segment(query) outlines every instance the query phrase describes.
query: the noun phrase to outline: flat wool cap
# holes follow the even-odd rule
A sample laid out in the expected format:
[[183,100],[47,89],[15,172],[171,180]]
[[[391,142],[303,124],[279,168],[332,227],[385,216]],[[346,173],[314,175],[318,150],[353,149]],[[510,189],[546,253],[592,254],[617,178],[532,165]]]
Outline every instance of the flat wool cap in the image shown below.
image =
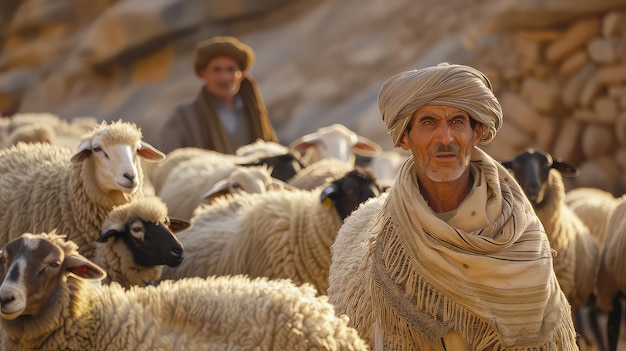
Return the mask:
[[210,60],[218,56],[225,55],[234,58],[239,64],[242,72],[247,73],[251,68],[255,60],[255,55],[253,49],[249,46],[241,42],[237,38],[230,36],[216,36],[200,42],[196,46],[196,59],[194,67],[197,75],[206,67]]

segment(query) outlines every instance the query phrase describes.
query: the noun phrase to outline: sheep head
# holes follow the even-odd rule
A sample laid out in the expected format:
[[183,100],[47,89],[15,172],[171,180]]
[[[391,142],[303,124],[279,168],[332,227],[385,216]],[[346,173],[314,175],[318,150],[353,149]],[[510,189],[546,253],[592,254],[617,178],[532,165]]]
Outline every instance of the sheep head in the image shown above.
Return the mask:
[[527,197],[534,206],[541,204],[544,200],[546,192],[550,170],[555,169],[559,171],[565,176],[577,176],[579,171],[578,168],[560,159],[553,159],[550,154],[537,150],[527,148],[524,152],[520,153],[510,160],[502,162],[503,167],[512,170],[514,176],[519,183]]
[[143,180],[143,174],[140,170],[141,166],[138,161],[137,156],[152,161],[160,161],[166,158],[164,154],[146,142],[142,141],[142,133],[134,124],[118,121],[108,125],[104,122],[89,133],[81,138],[81,142],[76,152],[71,159],[72,164],[79,164],[88,159],[93,160],[94,168],[91,172],[95,178],[96,185],[101,192],[106,194],[112,191],[119,191],[126,194],[133,194],[139,189]]
[[188,221],[177,219],[171,219],[167,217],[167,208],[164,202],[157,197],[148,197],[137,199],[127,204],[116,207],[110,212],[105,221],[98,242],[113,245],[118,238],[128,250],[118,253],[119,257],[125,255],[130,251],[135,264],[144,267],[149,267],[163,265],[174,267],[178,266],[183,260],[183,246],[174,234],[187,229],[192,225]]
[[0,315],[4,321],[17,319],[23,316],[37,316],[48,305],[51,296],[55,296],[69,276],[82,280],[101,280],[107,275],[101,268],[81,255],[77,251],[77,245],[70,241],[64,241],[64,237],[53,233],[42,233],[37,235],[26,233],[4,245],[0,258],[3,265],[0,289]]

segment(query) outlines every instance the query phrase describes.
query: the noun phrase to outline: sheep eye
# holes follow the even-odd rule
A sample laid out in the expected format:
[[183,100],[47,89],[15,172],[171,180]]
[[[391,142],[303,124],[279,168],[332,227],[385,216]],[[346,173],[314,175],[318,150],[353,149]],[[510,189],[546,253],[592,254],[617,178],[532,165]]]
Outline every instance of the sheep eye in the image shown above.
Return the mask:
[[56,261],[49,264],[51,265],[48,266],[55,268],[56,268],[60,266],[60,262]]
[[102,148],[98,146],[97,146],[93,148],[92,151],[97,152],[103,151],[102,150]]
[[232,186],[233,189],[241,189],[242,187],[240,183],[233,183]]

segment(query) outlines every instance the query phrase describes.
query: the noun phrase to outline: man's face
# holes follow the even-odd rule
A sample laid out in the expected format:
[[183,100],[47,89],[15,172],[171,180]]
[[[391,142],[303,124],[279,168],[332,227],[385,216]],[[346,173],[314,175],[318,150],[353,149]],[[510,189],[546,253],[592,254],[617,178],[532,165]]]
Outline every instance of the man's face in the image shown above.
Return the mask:
[[231,57],[222,55],[223,56],[217,56],[210,60],[206,67],[199,73],[205,83],[209,92],[221,99],[228,99],[236,94],[239,90],[241,82],[243,78],[243,73],[237,61]]
[[468,168],[472,147],[478,144],[482,133],[482,125],[478,122],[474,129],[470,128],[470,116],[464,111],[455,107],[438,105],[428,105],[419,109],[413,114],[411,126],[403,135],[399,144],[402,149],[411,151],[414,158],[416,169],[419,177],[425,176],[433,182],[451,182],[460,178]]

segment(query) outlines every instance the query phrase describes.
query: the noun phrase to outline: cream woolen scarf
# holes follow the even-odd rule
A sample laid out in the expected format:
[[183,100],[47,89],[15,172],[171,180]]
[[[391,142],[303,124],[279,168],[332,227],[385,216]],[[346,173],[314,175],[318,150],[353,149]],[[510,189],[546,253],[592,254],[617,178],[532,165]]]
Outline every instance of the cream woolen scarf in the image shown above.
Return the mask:
[[440,220],[431,210],[420,193],[412,157],[405,162],[381,211],[374,220],[371,230],[378,235],[372,244],[373,276],[371,287],[373,312],[385,350],[443,350],[441,338],[450,331],[458,331],[473,350],[577,350],[569,305],[559,287],[552,269],[551,251],[542,227],[531,206],[518,185],[504,168],[476,146],[472,153],[471,168],[474,179],[473,189],[453,217],[447,222]]

